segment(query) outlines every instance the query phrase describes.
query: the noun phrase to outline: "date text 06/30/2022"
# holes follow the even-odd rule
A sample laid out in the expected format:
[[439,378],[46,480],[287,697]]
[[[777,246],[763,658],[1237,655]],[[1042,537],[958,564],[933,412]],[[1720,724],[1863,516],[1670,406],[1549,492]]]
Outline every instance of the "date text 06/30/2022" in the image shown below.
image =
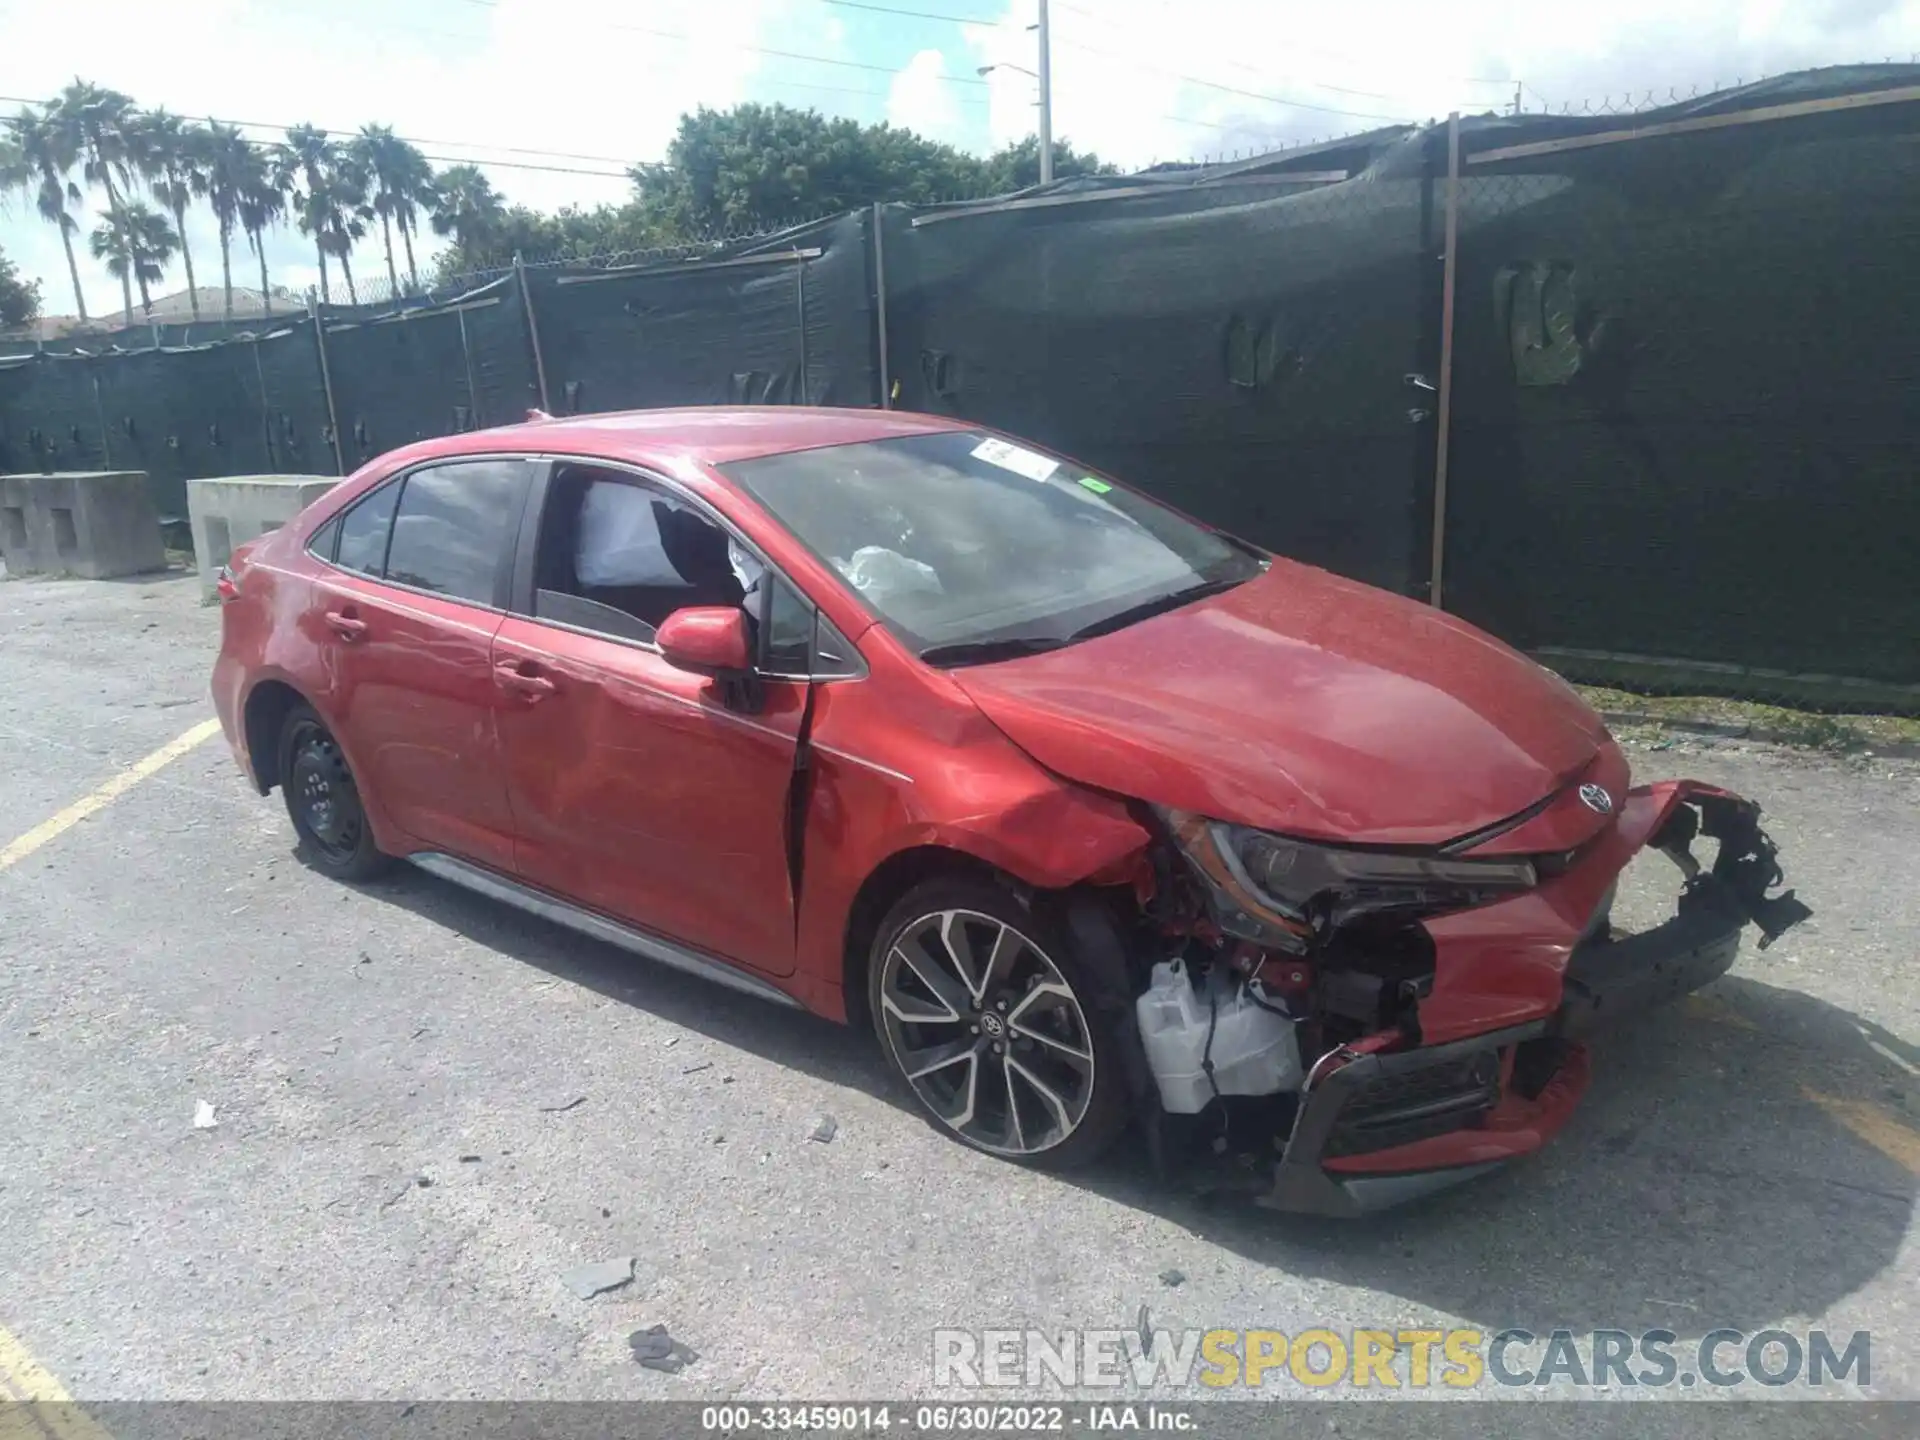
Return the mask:
[[717,1405],[702,1408],[701,1430],[710,1434],[778,1434],[815,1431],[861,1434],[899,1429],[908,1434],[1036,1434],[1068,1432],[1147,1431],[1191,1434],[1198,1426],[1190,1408],[1155,1403],[1031,1404],[959,1403],[955,1404],[759,1405]]

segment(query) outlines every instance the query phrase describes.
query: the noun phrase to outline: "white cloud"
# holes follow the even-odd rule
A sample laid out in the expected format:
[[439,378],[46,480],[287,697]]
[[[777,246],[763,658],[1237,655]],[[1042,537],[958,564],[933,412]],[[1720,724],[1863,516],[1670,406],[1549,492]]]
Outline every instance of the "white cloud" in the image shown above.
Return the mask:
[[[766,58],[749,48],[795,0],[530,0],[499,0],[489,7],[433,0],[401,6],[355,5],[329,23],[320,10],[277,0],[185,0],[158,26],[146,0],[0,0],[0,96],[44,98],[72,79],[76,63],[88,79],[189,116],[283,124],[311,122],[346,133],[371,120],[390,124],[439,160],[511,160],[556,171],[482,164],[507,199],[543,208],[621,201],[630,191],[625,165],[663,157],[681,114],[703,104],[723,109],[747,97]],[[72,312],[72,292],[57,233],[33,214],[30,201],[0,201],[0,245],[28,277],[41,277],[46,311]],[[120,308],[119,287],[84,250],[104,196],[89,196],[77,247],[90,312],[110,315]],[[276,284],[313,276],[312,244],[285,227],[268,239],[269,267]],[[210,219],[201,214],[189,226],[201,283],[218,283],[219,255]],[[377,228],[352,256],[356,277],[385,276]],[[257,263],[241,243],[233,255],[236,284],[258,285]],[[823,34],[808,47],[831,55],[840,41]],[[161,289],[184,288],[184,275],[176,268]],[[567,156],[513,154],[502,149],[569,152]]]
[[916,53],[906,67],[896,74],[889,88],[886,117],[892,124],[913,130],[930,139],[954,141],[962,125],[961,109],[953,86],[946,77],[946,57],[937,49],[925,49]]
[[[1450,6],[1412,6],[1401,0],[1348,0],[1338,5],[1273,5],[1270,0],[1226,0],[1176,7],[1172,0],[1100,0],[1099,5],[1053,5],[1054,133],[1129,167],[1351,133],[1393,120],[1422,120],[1508,107],[1517,81],[1526,84],[1527,106],[1645,97],[1826,64],[1910,60],[1920,48],[1920,0],[1615,0],[1545,6],[1516,0],[1458,0]],[[1037,64],[1030,3],[1012,0],[998,24],[968,28],[967,42],[982,63]],[[991,138],[997,145],[1034,132],[1034,81],[1008,69],[989,76]]]

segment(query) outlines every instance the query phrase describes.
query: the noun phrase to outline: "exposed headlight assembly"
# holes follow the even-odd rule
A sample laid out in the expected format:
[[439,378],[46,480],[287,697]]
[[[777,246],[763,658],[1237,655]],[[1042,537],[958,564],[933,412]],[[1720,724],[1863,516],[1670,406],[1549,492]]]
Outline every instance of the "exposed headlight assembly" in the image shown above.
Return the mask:
[[1529,860],[1477,860],[1425,854],[1343,849],[1305,842],[1177,810],[1163,809],[1159,812],[1191,865],[1211,887],[1221,928],[1246,939],[1298,949],[1319,927],[1373,912],[1433,913],[1483,904],[1532,887],[1538,878]]

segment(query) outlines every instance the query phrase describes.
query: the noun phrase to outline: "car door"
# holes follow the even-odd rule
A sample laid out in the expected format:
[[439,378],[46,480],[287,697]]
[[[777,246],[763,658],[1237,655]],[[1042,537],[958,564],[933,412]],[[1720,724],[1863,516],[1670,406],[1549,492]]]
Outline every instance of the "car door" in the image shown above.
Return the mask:
[[332,717],[365,788],[395,826],[419,843],[506,871],[512,867],[514,830],[501,761],[496,715],[505,700],[492,672],[491,642],[503,618],[515,543],[535,464],[529,459],[509,457],[450,461],[416,468],[369,492],[330,526],[311,619],[328,669]]
[[498,718],[517,833],[516,868],[533,884],[696,949],[775,975],[792,973],[794,916],[787,858],[786,813],[807,682],[792,675],[764,675],[750,704],[730,686],[668,665],[651,640],[655,626],[683,605],[747,603],[757,615],[773,589],[764,563],[704,507],[666,484],[618,470],[556,465],[535,519],[531,506],[514,606],[493,639],[495,663],[512,694]]

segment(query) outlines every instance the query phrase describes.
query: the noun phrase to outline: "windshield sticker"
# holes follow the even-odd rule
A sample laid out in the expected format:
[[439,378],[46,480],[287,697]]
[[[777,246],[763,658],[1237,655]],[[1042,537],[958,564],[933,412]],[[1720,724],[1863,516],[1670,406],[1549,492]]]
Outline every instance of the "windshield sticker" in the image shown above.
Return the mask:
[[1037,482],[1044,482],[1053,476],[1059,465],[1057,461],[998,438],[990,438],[980,443],[971,453],[974,457]]
[[1081,486],[1098,495],[1104,495],[1110,493],[1113,487],[1108,483],[1090,476],[1080,477],[1078,482]]

